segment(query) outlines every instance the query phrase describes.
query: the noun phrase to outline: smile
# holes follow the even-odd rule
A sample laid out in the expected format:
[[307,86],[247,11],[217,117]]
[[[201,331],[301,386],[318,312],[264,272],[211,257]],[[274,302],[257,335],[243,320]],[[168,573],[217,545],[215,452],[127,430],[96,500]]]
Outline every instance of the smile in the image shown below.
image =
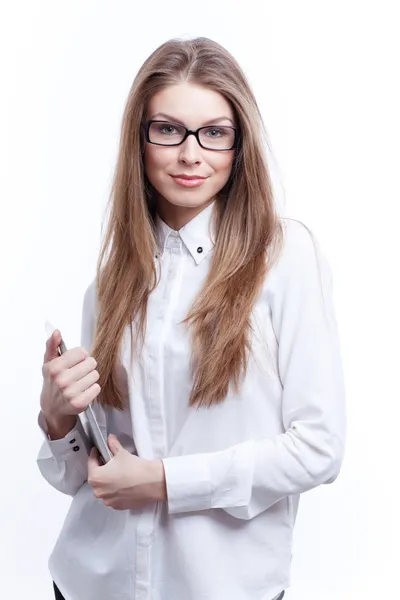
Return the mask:
[[206,180],[206,178],[193,176],[172,176],[173,180],[179,185],[183,187],[190,188],[198,187],[202,185]]

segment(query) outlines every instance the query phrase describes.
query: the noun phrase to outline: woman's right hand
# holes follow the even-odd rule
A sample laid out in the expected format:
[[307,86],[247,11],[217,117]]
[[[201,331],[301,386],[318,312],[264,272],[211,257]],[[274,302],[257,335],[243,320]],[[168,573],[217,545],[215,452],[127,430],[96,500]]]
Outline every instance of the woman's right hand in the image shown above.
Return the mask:
[[73,428],[78,414],[84,411],[88,406],[99,394],[101,389],[98,383],[99,375],[96,361],[84,348],[79,347],[68,350],[60,356],[57,349],[61,341],[61,333],[56,329],[46,343],[46,349],[42,368],[43,384],[40,400],[41,410],[48,425],[50,437],[55,438],[63,437]]

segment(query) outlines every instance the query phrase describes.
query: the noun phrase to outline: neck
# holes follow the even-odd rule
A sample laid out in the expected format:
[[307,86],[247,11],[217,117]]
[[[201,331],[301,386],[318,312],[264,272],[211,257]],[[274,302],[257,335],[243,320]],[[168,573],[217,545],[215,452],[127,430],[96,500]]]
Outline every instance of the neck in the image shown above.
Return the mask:
[[161,219],[173,230],[178,231],[210,205],[215,200],[212,199],[206,203],[196,207],[191,207],[179,206],[172,204],[162,197],[159,197],[156,202],[157,212]]

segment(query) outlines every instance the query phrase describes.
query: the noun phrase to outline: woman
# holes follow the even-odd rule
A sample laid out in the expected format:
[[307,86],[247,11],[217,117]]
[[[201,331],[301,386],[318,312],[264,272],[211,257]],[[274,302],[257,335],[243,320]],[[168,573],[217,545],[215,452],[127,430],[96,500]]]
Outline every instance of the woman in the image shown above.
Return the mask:
[[[262,122],[247,80],[231,55],[215,42],[202,38],[189,41],[169,41],[156,50],[142,66],[132,86],[125,111],[109,221],[99,259],[96,281],[89,286],[83,302],[82,345],[58,357],[59,330],[48,339],[44,360],[40,423],[46,437],[37,460],[42,474],[53,487],[74,498],[49,563],[58,596],[67,600],[268,600],[282,598],[289,582],[293,528],[300,494],[338,477],[344,448],[344,386],[328,264],[305,225],[277,215],[263,149]],[[114,458],[103,466],[96,451],[88,453],[78,415],[95,398],[95,409]]]

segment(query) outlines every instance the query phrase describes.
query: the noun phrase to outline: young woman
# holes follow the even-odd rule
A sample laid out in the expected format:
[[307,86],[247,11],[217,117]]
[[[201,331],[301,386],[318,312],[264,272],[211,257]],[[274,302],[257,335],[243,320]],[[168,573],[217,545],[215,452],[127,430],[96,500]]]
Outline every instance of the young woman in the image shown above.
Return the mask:
[[[338,477],[344,449],[344,386],[329,267],[314,238],[303,224],[277,215],[264,151],[262,123],[255,99],[237,62],[219,44],[203,39],[166,42],[145,61],[133,84],[124,114],[109,222],[99,259],[96,279],[89,287],[84,298],[81,347],[71,349],[59,358],[56,350],[62,335],[56,330],[46,343],[39,423],[46,437],[37,460],[42,474],[53,487],[74,498],[49,563],[58,598],[69,600],[264,600],[282,598],[289,583],[293,528],[300,494]],[[96,451],[88,452],[78,415],[92,401],[114,458],[103,466]]]

